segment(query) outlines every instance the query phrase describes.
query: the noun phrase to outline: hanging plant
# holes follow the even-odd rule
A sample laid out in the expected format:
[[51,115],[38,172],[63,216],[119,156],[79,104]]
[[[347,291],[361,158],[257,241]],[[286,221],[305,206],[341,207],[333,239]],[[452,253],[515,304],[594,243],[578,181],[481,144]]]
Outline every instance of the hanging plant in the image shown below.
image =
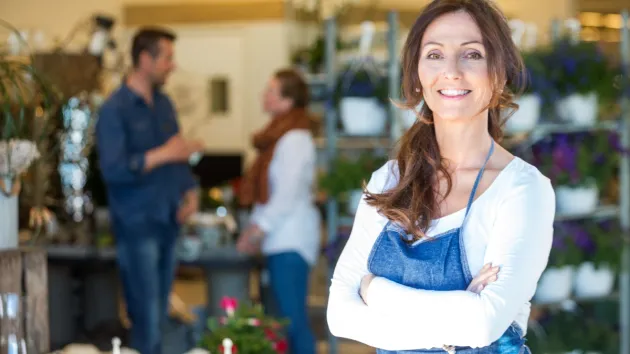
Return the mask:
[[[375,68],[373,71],[363,67],[354,70],[350,65],[339,74],[335,87],[334,94],[334,102],[337,107],[342,98],[348,97],[371,98],[376,98],[378,102],[384,105],[389,101],[389,94],[387,77],[378,72]],[[369,61],[371,59],[364,59]]]

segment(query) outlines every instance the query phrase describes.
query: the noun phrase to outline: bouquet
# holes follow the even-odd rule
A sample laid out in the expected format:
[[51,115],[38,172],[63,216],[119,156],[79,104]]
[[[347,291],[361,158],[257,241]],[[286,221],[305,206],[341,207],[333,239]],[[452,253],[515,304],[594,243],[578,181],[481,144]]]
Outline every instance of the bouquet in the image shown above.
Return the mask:
[[[281,354],[286,352],[288,348],[287,342],[282,332],[288,322],[265,316],[261,305],[249,306],[238,306],[238,302],[235,298],[225,297],[221,301],[221,307],[226,311],[226,315],[218,318],[209,318],[208,323],[209,333],[203,337],[201,346],[213,353],[250,354]],[[223,347],[226,341],[230,347]]]

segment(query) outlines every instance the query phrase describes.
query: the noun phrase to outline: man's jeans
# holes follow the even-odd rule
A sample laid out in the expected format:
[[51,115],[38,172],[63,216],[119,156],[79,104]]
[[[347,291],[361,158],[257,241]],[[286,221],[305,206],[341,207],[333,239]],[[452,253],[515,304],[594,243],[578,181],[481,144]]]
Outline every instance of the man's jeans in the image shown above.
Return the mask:
[[175,246],[180,227],[173,224],[164,224],[144,221],[128,225],[118,224],[115,229],[116,233],[117,256],[128,316],[132,322],[131,339],[131,347],[141,354],[160,354],[161,342],[161,329],[167,318],[169,302],[169,297],[175,273],[176,263]]

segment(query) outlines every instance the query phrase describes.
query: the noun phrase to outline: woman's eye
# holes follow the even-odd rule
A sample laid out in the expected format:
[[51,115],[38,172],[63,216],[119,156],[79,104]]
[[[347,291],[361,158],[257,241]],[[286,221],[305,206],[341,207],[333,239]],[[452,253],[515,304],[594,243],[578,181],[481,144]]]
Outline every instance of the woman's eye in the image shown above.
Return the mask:
[[429,53],[427,56],[428,59],[438,59],[441,57],[436,53]]
[[480,53],[476,52],[471,52],[466,55],[467,58],[477,60],[482,59],[483,57]]

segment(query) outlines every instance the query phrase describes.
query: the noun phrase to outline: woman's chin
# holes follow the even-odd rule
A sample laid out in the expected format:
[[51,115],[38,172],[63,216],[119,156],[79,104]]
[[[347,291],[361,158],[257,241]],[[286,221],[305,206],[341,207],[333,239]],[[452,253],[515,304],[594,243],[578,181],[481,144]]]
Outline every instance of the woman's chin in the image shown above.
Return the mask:
[[480,116],[484,116],[479,114],[479,110],[467,109],[447,109],[445,110],[433,111],[434,116],[435,120],[439,120],[451,122],[459,122],[457,121],[465,122],[469,122],[473,118]]

